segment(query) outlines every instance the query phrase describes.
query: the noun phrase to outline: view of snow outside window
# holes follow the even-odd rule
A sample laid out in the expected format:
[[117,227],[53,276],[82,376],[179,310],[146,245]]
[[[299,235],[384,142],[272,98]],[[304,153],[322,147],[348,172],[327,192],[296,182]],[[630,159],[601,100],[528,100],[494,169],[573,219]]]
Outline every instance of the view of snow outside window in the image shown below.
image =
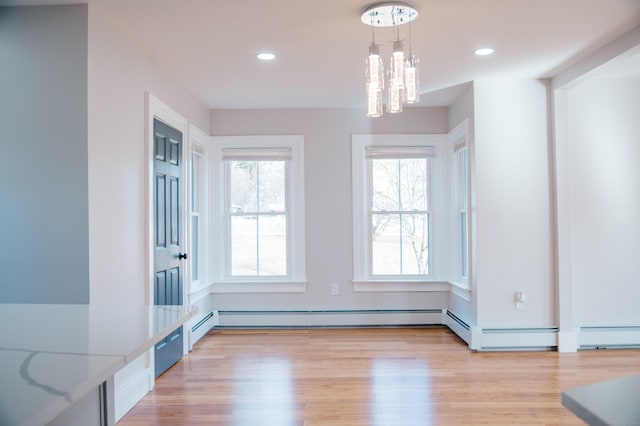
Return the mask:
[[228,161],[229,185],[228,212],[230,216],[231,276],[287,276],[287,222],[286,199],[286,161],[278,160],[242,161]]
[[370,208],[372,275],[420,275],[429,273],[429,190],[429,158],[402,158],[390,159],[371,159],[371,168],[372,182]]

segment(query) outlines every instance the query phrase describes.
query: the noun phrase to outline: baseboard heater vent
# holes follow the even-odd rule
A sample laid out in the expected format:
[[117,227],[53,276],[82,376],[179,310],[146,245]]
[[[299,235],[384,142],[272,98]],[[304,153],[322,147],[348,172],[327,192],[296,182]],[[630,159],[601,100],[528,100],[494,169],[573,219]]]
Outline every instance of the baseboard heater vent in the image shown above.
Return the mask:
[[446,315],[467,331],[471,330],[470,329],[470,326],[465,322],[457,316],[451,312],[452,311],[447,310]]
[[218,315],[268,315],[315,314],[376,314],[380,313],[384,314],[405,313],[435,313],[439,314],[443,311],[440,309],[426,309],[404,310],[376,310],[370,309],[372,310],[288,310],[284,311],[268,310],[258,310],[254,311],[244,310],[238,310],[228,311],[220,310]]
[[622,331],[634,331],[632,332],[640,331],[640,326],[632,325],[626,326],[584,326],[579,329],[583,332],[601,332]]
[[579,350],[595,350],[618,349],[640,349],[640,344],[604,344],[600,345],[580,345]]
[[211,312],[203,318],[198,322],[191,328],[191,331],[194,332],[200,328],[203,325],[211,318],[214,316],[213,312]]
[[557,347],[557,327],[524,327],[522,328],[488,328],[482,329],[479,350],[484,351],[537,351],[552,350]]
[[270,310],[248,311],[219,311],[220,325],[216,328],[319,328],[377,327],[422,326],[441,325],[442,309],[420,309],[418,310],[302,310],[280,311]]
[[541,328],[500,328],[484,329],[482,330],[483,334],[497,334],[506,333],[511,334],[515,332],[520,333],[557,333],[558,330],[557,327],[543,327]]
[[579,339],[579,349],[625,349],[640,348],[640,326],[636,325],[625,325],[621,326],[584,326],[580,328]]

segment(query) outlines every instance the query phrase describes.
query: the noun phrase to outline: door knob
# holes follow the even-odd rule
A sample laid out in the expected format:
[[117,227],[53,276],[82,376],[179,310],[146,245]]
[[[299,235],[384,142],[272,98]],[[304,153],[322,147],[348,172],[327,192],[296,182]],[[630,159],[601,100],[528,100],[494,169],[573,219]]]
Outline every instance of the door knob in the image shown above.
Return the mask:
[[183,259],[186,260],[188,256],[187,253],[179,253],[178,255],[178,259],[181,260]]

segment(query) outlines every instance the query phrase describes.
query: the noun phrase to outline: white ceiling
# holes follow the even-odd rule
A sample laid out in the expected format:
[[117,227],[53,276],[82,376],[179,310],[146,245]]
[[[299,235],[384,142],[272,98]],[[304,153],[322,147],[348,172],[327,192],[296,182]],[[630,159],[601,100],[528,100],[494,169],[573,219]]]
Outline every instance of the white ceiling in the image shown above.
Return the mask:
[[[364,107],[363,71],[372,29],[361,23],[360,16],[365,6],[373,3],[366,0],[88,0],[92,5],[204,104],[213,109],[236,108]],[[421,0],[412,2],[420,14],[411,27],[413,51],[420,56],[421,106],[448,105],[467,81],[491,77],[548,78],[640,24],[640,0]],[[38,4],[77,3],[77,0],[2,0],[6,4]],[[393,36],[390,28],[377,28],[376,39],[385,42],[383,53],[386,57]],[[264,63],[255,59],[255,52],[268,49],[279,55],[275,61]],[[484,46],[494,47],[497,53],[488,57],[478,57],[472,54],[473,49]],[[403,26],[400,33],[405,35],[408,29]]]

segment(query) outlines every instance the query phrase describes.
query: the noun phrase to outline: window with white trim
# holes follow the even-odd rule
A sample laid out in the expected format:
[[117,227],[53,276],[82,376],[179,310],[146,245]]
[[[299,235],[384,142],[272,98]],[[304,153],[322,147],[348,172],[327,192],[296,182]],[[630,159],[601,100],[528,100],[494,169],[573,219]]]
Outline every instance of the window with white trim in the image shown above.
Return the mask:
[[214,269],[218,282],[304,282],[304,191],[303,136],[234,136],[214,138],[214,188],[219,189],[213,219],[219,234],[214,236]]
[[454,147],[453,162],[453,171],[452,175],[453,181],[453,191],[454,201],[453,210],[454,216],[453,220],[456,237],[455,249],[456,253],[456,268],[455,275],[459,278],[465,280],[468,275],[468,234],[467,193],[467,149],[465,144],[461,143]]
[[204,176],[204,148],[196,144],[192,144],[190,175],[191,183],[190,205],[191,243],[190,259],[191,267],[191,279],[193,284],[197,287],[201,277],[203,264],[201,260],[202,247],[204,243],[202,237],[202,212],[204,205],[203,185],[205,181]]
[[189,212],[188,229],[188,240],[189,247],[187,251],[188,255],[190,283],[189,288],[190,293],[200,291],[210,284],[208,275],[209,267],[208,257],[209,249],[209,240],[208,236],[209,222],[208,207],[209,203],[208,168],[208,140],[209,136],[191,124],[189,128],[190,156],[187,164],[188,186],[188,197],[187,201]]
[[472,263],[472,245],[471,222],[469,212],[469,204],[471,199],[470,176],[469,126],[467,118],[451,130],[448,135],[451,166],[450,183],[451,188],[450,221],[451,236],[450,240],[451,250],[450,272],[452,284],[462,289],[469,289],[470,276],[473,272],[469,270]]
[[228,268],[228,275],[235,277],[262,276],[288,276],[288,261],[286,187],[286,169],[291,157],[289,149],[268,148],[260,150],[248,148],[228,148],[223,150],[225,181],[227,226],[226,227],[230,256]]
[[446,233],[437,230],[446,228],[446,174],[447,142],[446,135],[352,135],[354,258],[354,279],[357,291],[377,291],[365,283],[430,282],[439,280],[438,271],[445,269],[439,264],[446,260]]
[[429,188],[431,184],[431,159],[435,153],[434,147],[391,147],[369,146],[366,150],[368,177],[370,175],[367,202],[367,218],[370,228],[371,276],[386,276],[429,275],[429,238],[430,230],[429,219],[430,211]]

